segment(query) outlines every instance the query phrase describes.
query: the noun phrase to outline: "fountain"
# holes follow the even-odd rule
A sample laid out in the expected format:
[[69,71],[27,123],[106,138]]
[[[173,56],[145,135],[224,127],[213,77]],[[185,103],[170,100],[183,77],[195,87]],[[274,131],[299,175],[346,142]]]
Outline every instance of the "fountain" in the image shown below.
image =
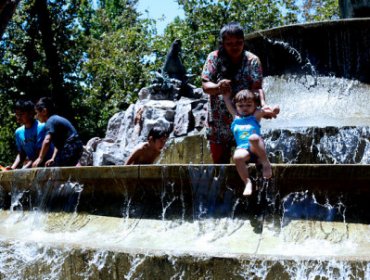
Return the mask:
[[[368,29],[370,20],[363,19],[283,27],[247,35],[247,45],[262,58],[266,74],[266,89],[269,102],[281,104],[282,112],[278,119],[264,122],[263,127],[270,159],[273,163],[274,180],[267,182],[260,179],[259,172],[251,165],[251,176],[258,188],[252,197],[242,197],[242,184],[233,165],[210,165],[207,144],[202,135],[204,101],[200,94],[196,100],[163,101],[164,105],[155,100],[142,100],[111,120],[106,139],[95,139],[92,148],[92,162],[109,164],[122,162],[124,158],[108,153],[129,145],[133,138],[123,139],[135,130],[134,115],[144,103],[147,114],[156,115],[153,107],[158,106],[163,114],[144,123],[140,130],[145,132],[154,120],[173,127],[172,137],[158,164],[147,166],[89,166],[77,168],[56,168],[21,170],[0,173],[0,218],[2,226],[0,230],[0,279],[370,279],[370,210],[368,202],[370,198],[370,144],[369,113],[364,106],[369,103],[369,76]],[[364,40],[349,40],[354,46],[337,43],[359,32]],[[177,125],[186,115],[195,130],[183,129]],[[175,107],[187,108],[180,118]],[[143,135],[139,133],[132,136],[140,140]],[[120,123],[131,123],[121,128]]]

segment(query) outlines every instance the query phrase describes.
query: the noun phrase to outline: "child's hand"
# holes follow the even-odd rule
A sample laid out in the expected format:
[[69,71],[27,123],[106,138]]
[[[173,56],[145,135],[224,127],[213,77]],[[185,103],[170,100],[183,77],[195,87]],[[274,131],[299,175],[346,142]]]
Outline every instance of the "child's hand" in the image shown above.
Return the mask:
[[45,166],[48,167],[52,166],[54,163],[54,159],[50,159],[45,162]]
[[266,105],[262,107],[263,114],[263,118],[269,119],[274,118],[276,118],[280,111],[280,110],[279,106],[275,106],[271,107],[267,105]]

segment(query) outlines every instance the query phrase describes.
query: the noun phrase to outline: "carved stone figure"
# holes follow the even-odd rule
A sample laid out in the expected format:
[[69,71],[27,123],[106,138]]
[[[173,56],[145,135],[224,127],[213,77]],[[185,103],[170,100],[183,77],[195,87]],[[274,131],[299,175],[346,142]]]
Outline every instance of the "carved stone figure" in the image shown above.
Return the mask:
[[154,78],[152,84],[148,87],[142,89],[139,94],[139,99],[166,100],[164,99],[173,100],[179,100],[181,97],[196,98],[202,97],[203,92],[198,91],[195,86],[189,83],[189,75],[187,75],[186,70],[182,62],[181,55],[181,39],[176,39],[172,44],[167,54],[166,59],[161,70],[154,73]]

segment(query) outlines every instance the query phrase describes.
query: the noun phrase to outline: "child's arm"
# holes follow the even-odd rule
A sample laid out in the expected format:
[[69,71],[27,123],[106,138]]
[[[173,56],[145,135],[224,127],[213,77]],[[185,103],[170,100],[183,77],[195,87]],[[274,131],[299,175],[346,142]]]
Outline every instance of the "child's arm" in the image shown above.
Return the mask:
[[273,107],[268,107],[262,108],[258,110],[256,110],[255,115],[255,116],[259,122],[262,118],[272,119],[270,118],[276,118],[280,111],[280,110],[279,106],[271,106]]
[[12,170],[17,168],[22,161],[21,158],[21,153],[18,153],[15,160],[14,159],[14,163],[10,166],[6,166],[5,169],[8,170]]
[[45,166],[49,167],[49,166],[53,165],[54,161],[55,161],[55,157],[56,157],[58,151],[56,147],[54,147],[54,149],[53,154],[51,158],[45,162]]
[[[49,134],[47,134],[44,139],[39,155],[39,157],[33,162],[32,167],[38,167],[43,161],[50,147],[51,143],[51,135]],[[56,153],[55,150],[54,152]]]
[[223,98],[226,106],[230,114],[234,117],[234,116],[238,114],[237,113],[236,109],[231,99],[231,93],[232,92],[223,94]]

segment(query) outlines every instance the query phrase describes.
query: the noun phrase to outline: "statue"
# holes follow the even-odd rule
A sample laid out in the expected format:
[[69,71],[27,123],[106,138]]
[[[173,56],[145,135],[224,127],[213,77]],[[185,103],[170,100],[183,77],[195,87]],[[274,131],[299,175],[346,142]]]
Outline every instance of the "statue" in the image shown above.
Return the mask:
[[190,98],[199,98],[203,93],[193,85],[189,84],[189,75],[186,74],[186,70],[184,66],[180,55],[181,51],[181,39],[176,39],[172,44],[168,52],[162,69],[154,73],[154,79],[151,86],[142,89],[139,94],[139,98],[142,100],[147,98],[157,100],[169,99],[170,100],[179,100],[182,96]]

